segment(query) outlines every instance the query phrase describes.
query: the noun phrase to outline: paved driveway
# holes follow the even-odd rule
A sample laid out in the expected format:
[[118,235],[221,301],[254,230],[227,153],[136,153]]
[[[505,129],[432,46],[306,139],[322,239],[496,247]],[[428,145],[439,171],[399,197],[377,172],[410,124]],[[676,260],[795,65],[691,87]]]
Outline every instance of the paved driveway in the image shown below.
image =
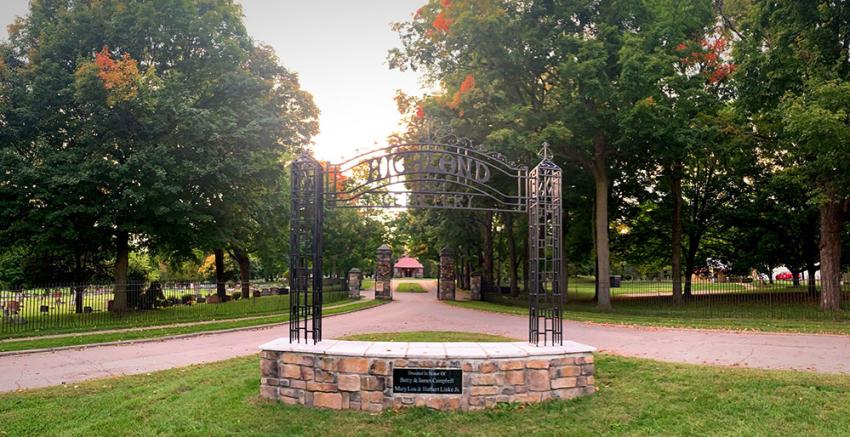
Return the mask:
[[[628,356],[653,358],[664,361],[774,369],[791,369],[850,374],[850,336],[827,335],[741,333],[679,329],[626,327],[565,321],[565,335],[567,339],[595,346],[601,351]],[[128,345],[118,345],[0,357],[0,392],[69,383],[100,377],[140,373],[221,360],[256,353],[259,344],[288,335],[288,327],[282,326]],[[525,317],[472,310],[441,304],[435,297],[436,281],[422,281],[429,293],[394,293],[395,300],[390,304],[352,313],[328,317],[324,324],[326,339],[358,333],[433,330],[481,332],[525,339],[527,335],[527,321]]]

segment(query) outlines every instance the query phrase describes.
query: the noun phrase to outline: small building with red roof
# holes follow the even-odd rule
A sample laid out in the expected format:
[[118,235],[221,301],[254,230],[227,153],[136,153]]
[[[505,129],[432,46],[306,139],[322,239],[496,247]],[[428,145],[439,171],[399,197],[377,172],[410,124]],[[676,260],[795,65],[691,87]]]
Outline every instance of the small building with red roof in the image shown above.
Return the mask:
[[398,259],[394,265],[394,277],[399,278],[423,278],[424,274],[424,267],[416,258],[405,255]]

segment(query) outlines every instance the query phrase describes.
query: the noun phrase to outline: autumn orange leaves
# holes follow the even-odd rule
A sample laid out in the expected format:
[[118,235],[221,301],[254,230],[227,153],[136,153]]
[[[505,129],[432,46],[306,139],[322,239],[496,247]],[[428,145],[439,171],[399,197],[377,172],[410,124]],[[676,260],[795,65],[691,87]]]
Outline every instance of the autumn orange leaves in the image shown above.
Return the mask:
[[[440,0],[440,8],[431,24],[436,31],[447,33],[449,30],[453,20],[449,16],[449,10],[452,5],[452,0]],[[417,17],[421,16],[424,8],[424,7],[417,10],[415,16]],[[433,37],[433,32],[430,33]]]
[[95,54],[93,61],[84,62],[79,65],[76,71],[76,77],[79,89],[86,89],[95,90],[99,87],[105,92],[107,105],[111,106],[134,99],[138,94],[141,78],[138,66],[138,61],[132,58],[129,53],[124,53],[119,57],[115,57],[105,45],[102,50]]
[[461,84],[458,91],[454,94],[452,99],[447,106],[452,109],[457,109],[460,105],[463,96],[469,92],[474,88],[475,84],[474,76],[468,73],[464,80]]
[[[718,83],[735,71],[736,66],[735,64],[724,61],[724,53],[727,49],[727,40],[722,38],[717,38],[712,41],[706,40],[700,40],[698,48],[685,55],[681,59],[682,65],[686,68],[696,68],[699,74],[703,74],[706,78],[707,82],[711,84]],[[682,53],[688,52],[690,46],[685,41],[676,46],[676,51]]]

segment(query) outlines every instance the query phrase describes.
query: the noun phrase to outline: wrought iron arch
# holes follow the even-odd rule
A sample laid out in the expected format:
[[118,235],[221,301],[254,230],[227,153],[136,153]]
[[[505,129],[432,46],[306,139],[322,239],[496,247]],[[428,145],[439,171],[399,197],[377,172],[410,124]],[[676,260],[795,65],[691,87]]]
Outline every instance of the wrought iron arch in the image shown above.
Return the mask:
[[[367,208],[454,208],[516,212],[524,212],[527,187],[528,171],[526,167],[513,165],[500,157],[466,145],[428,142],[392,145],[359,155],[347,161],[327,166],[327,197],[329,206]],[[492,182],[498,179],[509,182],[513,192],[509,193]],[[376,199],[367,195],[376,193],[392,195]],[[408,202],[397,202],[405,198]],[[357,176],[356,180],[349,176]]]
[[552,161],[548,145],[544,143],[538,165],[531,170],[511,162],[496,153],[491,153],[473,145],[467,140],[446,134],[438,140],[430,138],[414,143],[391,145],[363,153],[339,164],[320,163],[306,152],[291,163],[292,181],[292,201],[290,271],[290,341],[321,341],[322,289],[322,231],[324,208],[432,208],[478,210],[529,214],[529,342],[536,344],[563,344],[562,313],[565,294],[562,250],[561,197],[561,169]]

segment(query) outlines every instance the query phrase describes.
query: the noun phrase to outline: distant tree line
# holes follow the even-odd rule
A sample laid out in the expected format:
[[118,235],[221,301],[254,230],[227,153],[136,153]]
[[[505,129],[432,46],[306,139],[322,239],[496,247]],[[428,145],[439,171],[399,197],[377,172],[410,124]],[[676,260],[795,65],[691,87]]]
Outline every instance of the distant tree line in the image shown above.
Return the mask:
[[[400,94],[397,102],[408,123],[398,140],[412,139],[430,123],[438,122],[514,160],[533,167],[540,144],[548,141],[564,174],[566,256],[572,273],[596,274],[598,307],[611,308],[609,276],[627,263],[638,276],[654,277],[662,270],[671,271],[674,301],[684,301],[692,295],[691,277],[714,267],[746,277],[756,271],[770,276],[774,267],[785,266],[794,274],[796,286],[803,271],[812,279],[818,269],[823,286],[807,285],[825,311],[840,310],[842,258],[850,193],[850,6],[847,2],[734,0],[529,0],[430,0],[408,21],[395,24],[403,45],[388,54],[391,68],[422,71],[439,90],[419,99]],[[486,280],[508,282],[515,295],[526,281],[526,217],[507,214],[473,213],[473,221],[455,211],[410,211],[398,225],[409,229],[405,244],[433,258],[444,244],[460,249],[462,271],[481,270]]]

